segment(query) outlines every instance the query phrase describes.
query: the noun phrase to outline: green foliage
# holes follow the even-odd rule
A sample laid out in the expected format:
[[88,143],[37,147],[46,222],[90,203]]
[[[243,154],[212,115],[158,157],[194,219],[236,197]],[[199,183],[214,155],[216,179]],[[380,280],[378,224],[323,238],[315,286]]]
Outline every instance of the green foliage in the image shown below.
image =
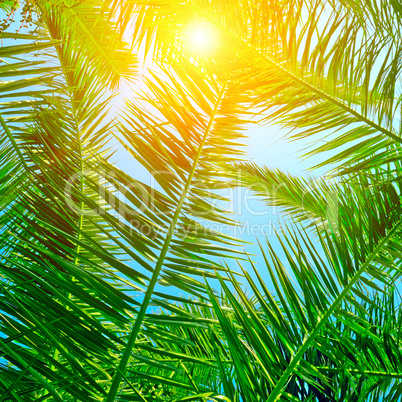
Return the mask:
[[[313,1],[123,1],[117,0],[49,1],[22,2],[22,9],[34,16],[34,30],[1,32],[0,63],[0,288],[0,401],[268,401],[398,401],[402,394],[402,374],[400,294],[402,222],[400,148],[401,144],[400,63],[401,58],[400,7],[396,2]],[[258,239],[264,264],[256,265],[243,250],[241,241],[210,229],[206,223],[236,224],[218,203],[225,200],[218,191],[228,185],[249,187],[267,203],[280,206],[291,219],[285,233],[275,239]],[[280,124],[291,141],[311,137],[312,147],[306,155],[320,155],[329,172],[326,178],[296,177],[281,171],[244,162],[241,143],[249,124]],[[206,58],[193,53],[184,38],[192,22],[202,19],[215,27],[221,50]],[[112,162],[114,141],[154,177],[154,187],[142,182],[129,169],[122,171]],[[154,70],[144,76],[145,90],[137,89],[141,60],[153,56]],[[114,100],[120,88],[131,90],[123,105],[113,114]],[[3,2],[0,7],[10,16],[15,14],[15,3]],[[238,272],[229,268],[228,259],[239,263]]]

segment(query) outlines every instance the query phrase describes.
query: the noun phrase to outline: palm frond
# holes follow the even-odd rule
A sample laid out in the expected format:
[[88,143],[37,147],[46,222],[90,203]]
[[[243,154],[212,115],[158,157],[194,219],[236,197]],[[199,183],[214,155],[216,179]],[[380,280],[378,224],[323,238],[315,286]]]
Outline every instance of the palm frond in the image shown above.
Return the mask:
[[213,197],[212,193],[222,180],[217,171],[215,176],[210,174],[216,170],[216,155],[235,155],[239,152],[233,145],[232,140],[240,136],[239,129],[245,123],[241,117],[242,107],[242,99],[228,81],[219,81],[205,73],[204,74],[184,58],[180,63],[180,69],[162,69],[169,81],[164,81],[156,76],[147,83],[151,94],[144,99],[149,105],[148,119],[137,114],[135,105],[131,104],[126,121],[120,129],[126,139],[123,143],[126,147],[147,169],[154,177],[170,201],[163,211],[161,217],[165,222],[163,229],[163,240],[152,276],[121,360],[108,396],[108,400],[114,400],[122,377],[142,324],[155,287],[162,271],[162,280],[173,285],[187,280],[191,288],[202,291],[202,283],[188,277],[186,279],[179,273],[202,275],[205,268],[214,269],[221,269],[218,264],[201,255],[215,256],[230,255],[231,251],[225,244],[235,240],[203,228],[198,219],[231,223],[227,218],[223,217],[218,207],[216,212],[212,211],[205,199]]

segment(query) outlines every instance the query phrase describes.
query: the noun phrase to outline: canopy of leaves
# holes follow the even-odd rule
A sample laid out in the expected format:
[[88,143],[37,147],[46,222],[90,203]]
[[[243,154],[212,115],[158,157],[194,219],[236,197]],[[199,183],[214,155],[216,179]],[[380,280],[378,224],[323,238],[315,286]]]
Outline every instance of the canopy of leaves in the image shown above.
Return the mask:
[[[4,18],[0,35],[0,258],[0,401],[276,401],[396,401],[402,398],[402,376],[400,286],[402,241],[401,168],[401,7],[397,1],[247,0],[136,1],[112,0],[0,1]],[[228,186],[247,186],[267,203],[280,206],[289,223],[284,234],[273,238],[259,238],[261,264],[243,251],[243,241],[210,229],[206,223],[236,225],[235,220],[223,209],[221,189]],[[301,177],[246,161],[242,143],[250,125],[279,124],[289,140],[309,139],[311,146],[305,155],[320,155],[327,178]],[[219,51],[208,56],[196,55],[185,40],[194,20],[214,27]],[[120,169],[113,161],[115,143],[126,152],[133,166],[141,165],[153,178],[154,186],[141,181],[135,169]],[[141,78],[141,64],[151,58],[153,65]],[[123,88],[124,104],[117,108],[114,101]],[[17,33],[10,22],[19,14]]]

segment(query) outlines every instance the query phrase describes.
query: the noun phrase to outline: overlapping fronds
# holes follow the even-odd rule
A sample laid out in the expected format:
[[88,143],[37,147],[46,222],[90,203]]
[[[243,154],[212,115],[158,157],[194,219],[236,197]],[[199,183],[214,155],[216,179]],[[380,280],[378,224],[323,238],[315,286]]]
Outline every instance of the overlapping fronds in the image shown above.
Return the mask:
[[[220,50],[214,59],[223,66],[237,72],[238,81],[242,83],[242,92],[249,91],[255,95],[255,106],[261,120],[278,122],[291,130],[296,130],[292,138],[313,137],[317,145],[311,153],[340,150],[335,156],[331,156],[330,162],[355,165],[354,170],[366,169],[367,165],[377,167],[399,158],[400,137],[399,124],[400,106],[399,99],[401,89],[399,85],[400,70],[401,36],[396,26],[400,18],[399,12],[392,1],[383,2],[380,7],[373,2],[338,1],[334,2],[311,1],[231,2],[214,1],[210,2],[140,2],[126,5],[126,13],[122,13],[124,22],[128,22],[135,10],[135,32],[134,39],[165,54],[170,51],[175,42],[181,43],[192,23],[206,20],[214,24],[219,32]],[[328,141],[321,143],[324,137],[328,137]]]
[[[37,72],[52,72],[50,84],[42,80],[37,95],[42,102],[29,107],[30,116],[7,132],[11,142],[19,138],[11,152],[20,156],[23,167],[19,172],[24,185],[2,213],[2,271],[5,285],[3,306],[8,315],[2,330],[11,344],[7,358],[12,365],[7,369],[6,391],[16,378],[15,392],[46,398],[49,394],[58,401],[68,396],[86,400],[96,400],[104,394],[102,383],[108,382],[121,339],[117,334],[125,334],[127,321],[135,315],[134,306],[139,303],[132,297],[149,281],[143,270],[154,272],[145,297],[150,296],[163,266],[163,281],[195,292],[201,286],[188,275],[201,275],[209,268],[211,276],[219,266],[211,257],[231,254],[229,249],[236,241],[204,227],[197,218],[229,223],[218,206],[214,212],[209,209],[208,199],[221,199],[213,192],[220,179],[216,159],[217,155],[238,154],[237,143],[231,143],[240,135],[231,131],[244,123],[238,116],[242,111],[242,99],[233,88],[205,80],[190,62],[180,82],[171,72],[167,85],[155,76],[148,86],[155,92],[157,103],[150,95],[150,102],[158,113],[166,110],[165,97],[173,94],[168,85],[174,85],[174,92],[189,107],[185,131],[179,122],[166,115],[171,126],[163,146],[154,145],[154,141],[163,142],[163,130],[139,114],[139,107],[132,105],[123,126],[127,140],[134,134],[137,141],[125,143],[131,149],[168,155],[167,161],[160,158],[161,168],[147,166],[151,172],[171,173],[168,181],[158,178],[165,195],[137,181],[108,162],[107,140],[113,127],[107,116],[109,100],[104,82],[114,86],[125,70],[119,65],[117,75],[110,73],[104,56],[114,51],[115,42],[102,43],[104,53],[76,52],[77,43],[87,44],[89,34],[108,36],[109,26],[87,32],[78,30],[68,15],[76,5],[48,8],[49,4],[40,4],[45,33],[53,39],[54,49],[45,54],[51,69]],[[14,322],[20,320],[22,333],[33,334],[20,341],[26,353],[24,357],[16,359]],[[178,101],[170,110],[179,118],[185,109]],[[145,300],[136,322],[139,330],[147,304]],[[97,21],[102,11],[95,7],[91,12]],[[130,260],[139,265],[140,271],[123,261]],[[181,136],[181,154],[177,150],[177,135]],[[27,380],[32,382],[30,389],[23,389]],[[6,307],[11,296],[15,302],[13,306]],[[155,269],[148,263],[153,260],[158,261]],[[151,206],[142,211],[146,200]],[[146,132],[141,138],[139,126]],[[140,152],[134,155],[142,162]],[[119,193],[125,196],[124,200],[119,199]],[[184,92],[180,85],[188,85]]]
[[[251,263],[254,274],[243,268],[248,292],[232,274],[230,283],[221,279],[224,296],[219,299],[210,288],[209,298],[194,301],[177,298],[178,304],[166,301],[163,307],[171,313],[168,317],[149,315],[151,323],[160,323],[159,332],[165,326],[165,336],[172,332],[180,336],[173,347],[170,342],[144,340],[136,346],[141,353],[158,348],[154,355],[161,361],[179,357],[188,370],[212,369],[208,382],[200,373],[191,392],[191,383],[172,385],[176,389],[187,389],[195,396],[207,395],[216,401],[222,394],[231,401],[250,400],[274,400],[280,396],[285,400],[321,400],[376,400],[390,393],[398,395],[397,385],[401,375],[399,291],[393,284],[400,275],[400,255],[398,251],[401,233],[400,208],[399,197],[395,197],[390,209],[382,207],[379,199],[368,192],[367,201],[373,206],[365,212],[351,203],[341,204],[337,232],[323,228],[317,231],[318,241],[311,241],[302,229],[291,231],[279,238],[286,258],[282,259],[267,241],[268,253],[261,247],[267,269],[276,293],[271,292],[263,279],[263,270]],[[166,376],[183,381],[183,372],[177,364],[180,373],[165,366]],[[158,376],[147,366],[148,383],[158,383]],[[131,381],[135,382],[141,375],[132,374]],[[180,327],[173,326],[173,322],[180,323]],[[389,202],[384,196],[383,205]]]
[[[399,280],[401,275],[400,100],[401,41],[399,5],[393,1],[230,1],[93,1],[38,1],[31,3],[38,17],[32,33],[1,32],[0,63],[0,333],[1,337],[0,400],[109,401],[251,401],[297,400],[360,401],[398,400],[401,395],[401,326]],[[251,120],[266,124],[274,122],[291,132],[291,139],[312,138],[312,154],[321,153],[339,169],[331,173],[338,181],[300,177],[240,161],[243,132]],[[239,241],[211,228],[235,223],[224,208],[220,190],[227,185],[250,186],[266,203],[279,205],[294,222],[283,235],[261,247],[262,264],[247,263]],[[144,74],[145,91],[133,87],[132,96],[113,121],[108,113],[117,89],[134,81],[137,60],[130,47],[155,58],[155,71]],[[213,27],[217,51],[205,58],[197,56],[185,37],[197,23]],[[155,184],[139,182],[136,172],[124,171],[112,163],[112,137],[150,173]],[[228,268],[224,258],[238,259],[240,273]],[[162,291],[159,285],[175,287],[176,292]],[[3,2],[1,8],[11,12],[11,2]],[[130,31],[133,44],[124,43]]]
[[[44,3],[42,14],[45,24],[38,34],[15,34],[3,33],[1,37],[21,40],[21,44],[2,47],[3,64],[2,74],[16,79],[1,84],[3,98],[11,100],[2,105],[2,151],[3,155],[1,231],[1,325],[3,358],[10,363],[2,372],[2,395],[18,400],[48,398],[60,401],[69,396],[81,400],[98,400],[103,391],[98,382],[110,378],[106,370],[119,340],[115,332],[123,329],[134,309],[129,293],[140,289],[134,282],[142,284],[145,276],[121,261],[122,250],[119,246],[113,224],[98,211],[111,209],[101,198],[103,184],[101,174],[108,167],[106,142],[112,124],[106,120],[108,99],[105,95],[104,83],[117,84],[118,74],[105,73],[105,67],[89,60],[89,54],[77,52],[69,41],[69,21],[56,15],[59,10]],[[114,41],[109,41],[109,45],[103,44],[105,55],[118,50]],[[96,8],[90,10],[93,18],[98,14]],[[132,60],[132,54],[128,52],[125,60]],[[29,53],[39,54],[35,61]],[[90,219],[85,219],[86,212],[92,213]],[[122,270],[131,281],[124,280]]]
[[183,59],[176,70],[160,67],[168,79],[163,80],[154,75],[147,83],[150,93],[142,101],[147,103],[148,116],[138,114],[134,104],[129,105],[127,116],[120,129],[126,141],[121,142],[150,172],[169,200],[162,210],[158,210],[162,243],[153,273],[118,369],[116,377],[108,396],[108,400],[114,400],[120,380],[128,361],[158,279],[162,279],[163,283],[173,285],[190,292],[205,292],[203,284],[187,275],[212,275],[205,270],[223,269],[211,258],[229,256],[234,252],[227,246],[236,245],[236,241],[202,225],[202,221],[232,223],[224,214],[218,203],[212,209],[209,200],[219,200],[220,196],[213,191],[221,186],[226,175],[217,164],[218,158],[229,158],[239,153],[237,140],[241,135],[241,129],[245,122],[243,102],[247,104],[248,98],[240,95],[228,78],[223,82],[196,68],[194,64]]

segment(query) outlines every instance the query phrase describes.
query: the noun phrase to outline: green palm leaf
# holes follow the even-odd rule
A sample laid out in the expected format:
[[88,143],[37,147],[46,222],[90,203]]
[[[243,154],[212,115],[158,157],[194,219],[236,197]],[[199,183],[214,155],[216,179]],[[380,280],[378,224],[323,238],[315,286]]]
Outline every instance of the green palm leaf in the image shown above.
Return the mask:
[[[138,115],[134,105],[130,105],[130,113],[127,117],[127,124],[122,125],[122,134],[127,138],[126,147],[151,173],[155,175],[155,179],[169,198],[171,207],[163,212],[162,219],[166,222],[163,241],[152,276],[117,371],[114,382],[108,395],[108,400],[114,400],[123,373],[127,364],[142,324],[155,287],[166,262],[171,270],[164,269],[163,280],[171,284],[183,281],[184,277],[177,275],[174,271],[203,275],[203,270],[193,268],[198,260],[202,267],[219,268],[217,264],[196,255],[203,253],[211,256],[229,252],[228,248],[212,243],[230,241],[220,234],[206,230],[196,221],[189,217],[193,216],[213,221],[230,222],[218,211],[214,213],[203,199],[211,196],[211,189],[215,188],[223,178],[211,176],[211,170],[216,168],[213,162],[217,153],[225,155],[238,154],[230,141],[239,136],[238,132],[234,133],[230,129],[241,127],[243,119],[237,117],[241,111],[238,98],[232,104],[232,97],[237,95],[228,82],[215,81],[212,77],[202,76],[196,68],[183,59],[180,65],[181,69],[175,71],[163,70],[169,79],[169,85],[157,77],[147,83],[153,96],[146,99],[154,113],[146,119],[143,115]],[[202,284],[190,278],[190,289],[202,289]],[[219,148],[215,147],[219,141]]]

